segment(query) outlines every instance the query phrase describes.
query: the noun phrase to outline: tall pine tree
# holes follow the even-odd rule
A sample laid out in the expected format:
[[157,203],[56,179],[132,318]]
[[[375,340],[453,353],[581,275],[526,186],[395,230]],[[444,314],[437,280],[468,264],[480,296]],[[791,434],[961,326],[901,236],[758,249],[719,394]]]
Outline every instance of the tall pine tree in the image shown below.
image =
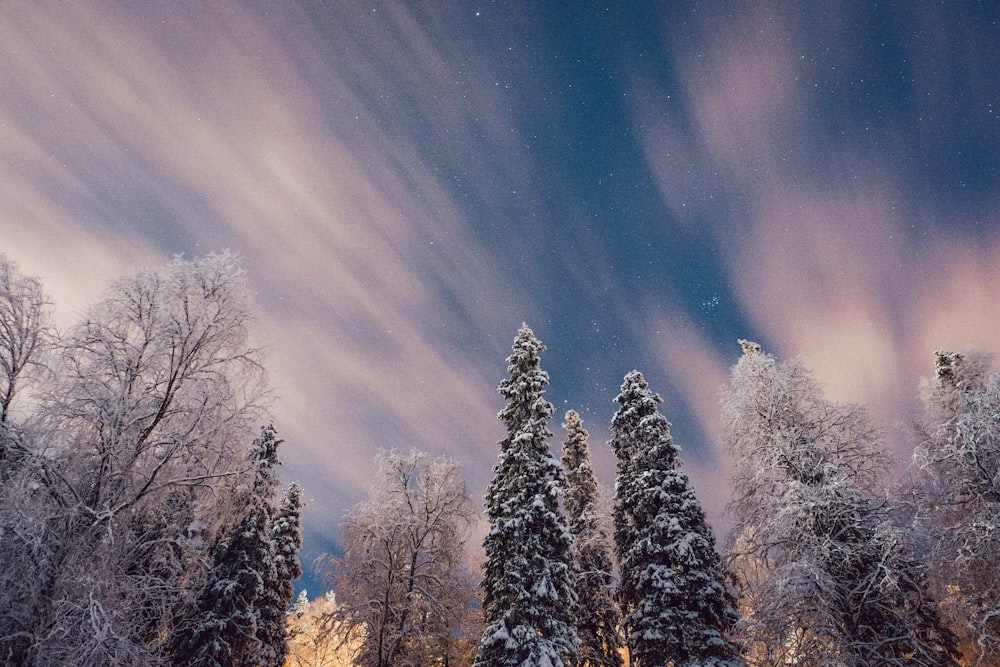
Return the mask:
[[735,646],[724,637],[736,620],[734,600],[726,585],[727,573],[715,548],[715,539],[685,474],[677,470],[679,449],[672,440],[667,419],[657,410],[660,397],[651,391],[642,374],[634,370],[626,376],[617,400],[620,406],[613,419],[611,445],[619,461],[615,508],[615,538],[620,567],[619,599],[624,616],[623,623],[632,664],[639,667],[729,665],[743,665]]
[[623,663],[619,650],[622,645],[619,633],[620,615],[612,593],[612,564],[610,538],[599,521],[597,506],[597,483],[590,460],[588,434],[578,413],[572,410],[566,413],[564,427],[568,436],[563,446],[562,464],[565,476],[563,499],[572,537],[571,564],[578,599],[573,611],[580,640],[578,667],[620,667]]
[[522,325],[514,342],[512,354],[507,360],[510,377],[500,383],[499,392],[508,402],[499,415],[508,432],[500,444],[500,454],[486,498],[490,529],[484,542],[487,559],[484,568],[484,607],[486,627],[475,657],[474,667],[567,667],[573,663],[578,641],[571,613],[576,600],[569,569],[570,536],[559,506],[560,469],[547,444],[552,405],[543,398],[549,375],[540,369],[539,353],[545,348],[526,325]]

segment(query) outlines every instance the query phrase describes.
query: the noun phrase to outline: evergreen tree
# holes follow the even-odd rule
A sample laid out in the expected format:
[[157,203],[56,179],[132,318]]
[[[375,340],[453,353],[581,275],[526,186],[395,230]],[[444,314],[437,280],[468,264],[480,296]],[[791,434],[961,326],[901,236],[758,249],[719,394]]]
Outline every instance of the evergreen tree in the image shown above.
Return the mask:
[[821,666],[907,665],[954,666],[955,638],[940,622],[936,605],[928,593],[924,575],[900,532],[889,522],[886,501],[875,494],[885,465],[878,436],[861,408],[825,402],[815,381],[797,363],[781,364],[754,343],[741,341],[745,353],[732,371],[732,385],[724,401],[725,440],[734,459],[734,511],[738,538],[731,557],[740,574],[740,601],[745,617],[740,629],[752,665],[803,664]]
[[554,408],[543,398],[549,375],[540,369],[539,353],[545,348],[526,325],[522,325],[514,342],[512,355],[507,359],[510,377],[500,383],[499,392],[508,401],[499,415],[508,433],[500,442],[500,454],[486,498],[490,529],[484,542],[487,559],[484,568],[484,607],[486,627],[473,664],[477,667],[563,667],[572,664],[579,641],[571,615],[576,598],[569,573],[570,536],[559,506],[560,470],[545,441],[552,435],[547,427]]
[[573,612],[580,641],[577,664],[581,667],[620,667],[623,663],[619,650],[622,644],[618,631],[620,615],[612,593],[612,565],[609,536],[599,523],[597,511],[597,483],[590,460],[588,434],[578,413],[572,410],[566,413],[564,427],[568,436],[563,446],[562,464],[565,476],[563,499],[572,538],[571,561],[577,599]]
[[611,445],[619,460],[615,510],[615,536],[620,568],[619,598],[624,616],[623,623],[632,664],[643,667],[743,664],[734,646],[724,636],[736,620],[734,602],[726,584],[727,575],[715,547],[715,539],[685,474],[677,471],[679,449],[672,441],[669,422],[656,408],[661,398],[652,392],[641,373],[633,371],[626,376],[617,400],[620,406],[613,419]]
[[262,507],[257,507],[228,535],[219,542],[213,552],[214,567],[211,573],[211,582],[200,601],[200,614],[190,634],[179,637],[174,654],[175,664],[186,667],[233,667],[250,663],[262,648],[262,641],[257,637],[259,618],[258,602],[264,592],[264,581],[273,576],[273,554],[267,534],[268,512]]
[[258,663],[262,655],[270,663],[271,655],[261,636],[262,606],[266,605],[267,584],[278,580],[275,549],[270,532],[272,511],[270,504],[277,483],[273,468],[278,464],[277,451],[279,443],[272,425],[264,426],[251,452],[253,479],[251,488],[245,496],[246,509],[242,520],[216,543],[212,551],[212,565],[207,582],[199,599],[195,615],[176,629],[170,646],[174,664],[183,667],[232,667]]
[[265,570],[275,576],[264,581],[264,591],[259,605],[260,615],[257,635],[262,644],[257,663],[266,667],[282,667],[288,652],[288,633],[286,625],[286,615],[294,595],[293,581],[303,575],[298,553],[302,545],[301,522],[301,486],[295,481],[287,488],[281,505],[271,522],[269,532],[274,554],[274,568]]

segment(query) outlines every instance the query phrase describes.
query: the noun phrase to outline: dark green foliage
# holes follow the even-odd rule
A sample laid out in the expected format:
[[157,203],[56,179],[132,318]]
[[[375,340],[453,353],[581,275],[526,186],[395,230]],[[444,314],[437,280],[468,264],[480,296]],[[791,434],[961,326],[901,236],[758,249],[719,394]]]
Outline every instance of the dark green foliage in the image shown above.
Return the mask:
[[260,616],[257,635],[262,644],[259,663],[265,667],[282,667],[288,650],[288,635],[286,625],[286,615],[294,595],[293,581],[303,575],[298,553],[302,545],[301,522],[301,488],[298,483],[293,483],[287,489],[280,507],[272,519],[269,532],[273,550],[274,565],[273,578],[265,579],[263,595],[259,604]]
[[263,428],[250,456],[254,471],[251,489],[244,498],[245,513],[242,520],[216,544],[212,551],[212,567],[194,614],[176,628],[170,646],[173,663],[182,667],[232,667],[251,664],[273,666],[282,665],[287,647],[283,618],[292,598],[291,580],[302,573],[295,554],[301,542],[298,513],[300,500],[297,486],[293,486],[277,516],[270,504],[277,484],[274,467],[278,465],[277,450],[280,443],[272,425]]
[[569,410],[564,427],[568,435],[563,448],[562,464],[565,476],[563,498],[572,537],[571,560],[574,583],[578,599],[573,612],[580,641],[578,660],[579,667],[620,667],[623,661],[619,651],[622,645],[619,633],[620,615],[612,593],[612,566],[610,537],[598,521],[597,498],[598,485],[590,462],[588,434],[578,413]]
[[268,512],[262,507],[256,507],[232,532],[218,543],[213,551],[214,566],[210,574],[211,580],[200,601],[199,614],[193,626],[178,637],[173,650],[174,663],[180,667],[232,667],[249,664],[262,648],[262,642],[257,636],[259,616],[258,603],[264,592],[264,580],[273,577],[273,554],[267,534]]
[[560,470],[545,441],[551,435],[547,425],[554,409],[543,397],[549,378],[540,368],[539,353],[545,349],[525,324],[518,332],[508,364],[510,375],[498,388],[508,403],[500,414],[508,433],[500,443],[499,461],[487,493],[487,512],[491,526],[484,543],[487,559],[484,569],[484,607],[486,626],[474,663],[478,667],[520,667],[524,665],[550,665],[556,667],[572,664],[578,641],[571,614],[576,598],[570,577],[569,564],[570,537],[559,507]]
[[677,471],[679,450],[671,439],[668,421],[658,412],[659,397],[652,393],[641,373],[634,371],[627,375],[617,400],[621,406],[613,419],[611,445],[619,460],[615,515],[616,544],[620,567],[619,599],[631,662],[640,667],[696,665],[742,665],[736,647],[724,637],[736,620],[735,604],[727,585],[727,574],[715,549],[715,539],[685,474]]

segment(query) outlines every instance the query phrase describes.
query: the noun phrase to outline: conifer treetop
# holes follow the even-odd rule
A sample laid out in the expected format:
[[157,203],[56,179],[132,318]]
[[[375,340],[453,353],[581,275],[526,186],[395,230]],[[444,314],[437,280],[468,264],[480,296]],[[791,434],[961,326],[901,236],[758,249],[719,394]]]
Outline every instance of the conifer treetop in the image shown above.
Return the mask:
[[620,614],[613,598],[611,544],[607,533],[600,524],[596,507],[598,485],[589,456],[588,433],[578,412],[571,410],[566,413],[563,426],[566,431],[562,460],[564,471],[563,501],[573,539],[571,547],[571,565],[578,599],[573,611],[580,642],[578,664],[588,667],[622,667],[621,640],[619,634]]
[[678,456],[680,449],[672,440],[670,433],[670,422],[657,410],[662,398],[651,390],[641,371],[633,370],[625,376],[620,393],[615,400],[621,406],[613,417],[611,445],[619,460],[619,469],[640,466],[639,458],[661,461],[672,469],[679,464]]
[[615,510],[615,541],[620,564],[619,599],[632,664],[647,667],[669,664],[679,667],[743,665],[736,648],[725,637],[737,618],[734,603],[726,585],[727,574],[715,549],[715,540],[686,475],[678,470],[680,449],[672,442],[669,422],[658,410],[659,397],[651,391],[642,374],[634,370],[626,376],[617,399],[621,406],[613,419],[611,444],[618,458]]
[[498,416],[508,428],[508,442],[515,437],[526,435],[530,437],[543,439],[552,435],[546,424],[554,412],[553,406],[542,397],[549,383],[549,375],[540,368],[540,355],[546,348],[534,335],[532,331],[526,324],[522,324],[514,341],[511,356],[507,358],[509,376],[500,383],[498,391],[508,402]]

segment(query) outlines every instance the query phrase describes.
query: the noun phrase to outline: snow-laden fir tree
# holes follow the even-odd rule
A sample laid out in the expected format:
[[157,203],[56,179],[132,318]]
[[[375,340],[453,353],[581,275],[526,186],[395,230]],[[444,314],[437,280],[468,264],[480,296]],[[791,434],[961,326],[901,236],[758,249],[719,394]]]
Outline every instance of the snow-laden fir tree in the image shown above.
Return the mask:
[[887,503],[877,490],[885,465],[880,440],[861,407],[836,405],[823,399],[818,385],[797,362],[782,364],[754,343],[742,341],[744,355],[732,370],[731,385],[723,402],[724,438],[734,461],[732,511],[736,522],[731,560],[738,575],[742,619],[739,636],[750,664],[765,666],[790,664],[847,667],[874,665],[954,666],[954,636],[942,626],[936,605],[928,593],[924,573],[900,532],[889,521]]
[[566,441],[563,446],[562,464],[565,475],[563,501],[572,537],[571,558],[572,570],[577,599],[573,612],[580,641],[577,664],[581,667],[622,667],[621,642],[619,632],[620,614],[613,596],[612,562],[610,538],[598,518],[598,486],[590,460],[588,434],[578,413],[570,409],[565,416]]
[[927,540],[931,580],[946,619],[959,636],[967,664],[997,664],[1000,660],[1000,553],[1000,373],[989,373],[990,357],[978,352],[963,354],[940,351],[936,353],[935,376],[924,382],[926,414],[917,431],[918,440],[914,452],[915,527]]
[[715,548],[715,539],[685,474],[677,470],[679,449],[672,441],[669,421],[657,410],[660,397],[652,392],[640,371],[633,371],[626,375],[617,399],[620,407],[613,418],[611,446],[619,460],[614,514],[616,547],[620,567],[619,598],[631,664],[637,667],[743,665],[735,646],[725,636],[736,620],[734,601],[727,585],[728,575]]
[[540,369],[539,353],[545,348],[526,325],[522,325],[515,339],[511,356],[507,359],[510,376],[499,384],[499,392],[508,401],[499,415],[506,427],[506,436],[499,442],[500,454],[486,498],[490,528],[484,542],[487,560],[484,566],[484,610],[486,626],[476,654],[474,667],[567,667],[572,664],[579,643],[571,614],[576,600],[569,569],[571,539],[559,503],[560,469],[547,444],[553,406],[543,398],[549,375]]
[[265,597],[266,585],[277,581],[276,554],[270,532],[272,511],[270,504],[277,484],[274,468],[278,463],[277,450],[280,443],[272,425],[263,427],[249,457],[254,469],[252,487],[244,496],[245,509],[242,520],[218,541],[212,550],[212,566],[194,614],[176,628],[171,643],[172,663],[181,667],[232,667],[238,665],[261,664],[261,656],[268,656],[264,664],[271,664],[273,648],[265,644],[261,636],[261,617],[274,615],[262,611],[262,606],[275,602]]
[[256,662],[264,667],[281,667],[285,662],[285,657],[288,652],[288,634],[286,616],[294,595],[293,581],[303,575],[298,553],[302,546],[301,517],[302,502],[300,485],[294,481],[286,490],[281,504],[271,519],[269,533],[274,555],[274,568],[266,571],[275,576],[264,580],[264,590],[258,605],[260,613],[257,636],[262,641]]

